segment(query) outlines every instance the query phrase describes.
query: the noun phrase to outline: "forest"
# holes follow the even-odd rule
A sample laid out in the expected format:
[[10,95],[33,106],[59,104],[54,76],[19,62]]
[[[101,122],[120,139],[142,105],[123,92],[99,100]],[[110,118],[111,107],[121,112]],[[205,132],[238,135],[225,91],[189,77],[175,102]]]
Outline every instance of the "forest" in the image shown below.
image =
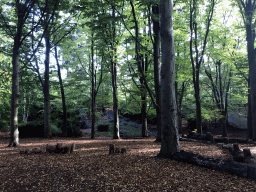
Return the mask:
[[[252,0],[147,0],[39,0],[0,0],[0,132],[8,132],[9,147],[20,147],[25,137],[46,139],[76,137],[95,139],[101,136],[111,138],[115,142],[120,139],[131,138],[147,139],[153,137],[158,146],[162,144],[158,157],[170,157],[184,146],[180,138],[187,134],[197,133],[201,137],[213,129],[221,129],[221,138],[228,139],[230,129],[246,131],[246,141],[256,141],[256,110],[255,103],[256,93],[255,23],[256,2]],[[76,152],[82,147],[75,148],[75,144],[63,147],[58,143],[55,148],[47,144],[46,151]],[[129,150],[125,148],[116,148],[110,143],[109,154],[121,153],[126,154]],[[234,160],[240,161],[234,153],[235,147],[232,153]],[[20,151],[20,154],[29,154],[33,152]],[[241,161],[246,162],[245,151]]]
[[[1,0],[1,62],[0,67],[1,91],[0,100],[1,104],[0,119],[1,129],[8,129],[13,126],[26,124],[32,121],[42,122],[44,126],[44,137],[49,137],[52,129],[66,135],[69,128],[78,120],[79,110],[84,112],[84,117],[92,120],[92,130],[102,108],[113,108],[114,117],[118,118],[118,113],[139,116],[142,124],[142,138],[147,135],[147,121],[157,123],[157,115],[160,116],[160,96],[161,84],[160,80],[161,60],[159,10],[158,1],[143,1],[139,2],[127,1],[69,1],[65,2],[53,1],[16,1],[12,2]],[[197,133],[202,133],[202,124],[219,121],[224,128],[228,123],[228,115],[240,112],[246,119],[247,115],[249,88],[249,68],[247,52],[248,30],[244,23],[247,16],[243,1],[178,1],[174,1],[173,24],[175,51],[175,91],[177,110],[177,116],[178,127],[181,127],[181,117],[192,120],[196,120],[196,129]],[[115,125],[115,137],[118,137],[118,125]],[[94,130],[90,136],[94,139]],[[11,110],[12,101],[15,107]],[[254,2],[251,8],[254,11]],[[159,133],[158,140],[162,139]],[[223,136],[227,136],[224,130]]]
[[[113,109],[114,114],[113,138],[119,138],[118,115],[137,117],[142,125],[141,137],[147,137],[147,122],[157,124],[158,133],[157,140],[161,141],[161,70],[164,71],[161,62],[162,50],[160,40],[159,2],[154,0],[136,1],[107,0],[103,1],[69,1],[65,2],[53,1],[16,1],[12,2],[1,0],[1,55],[0,72],[1,88],[0,129],[11,130],[14,139],[17,134],[18,126],[25,126],[30,123],[44,126],[43,134],[46,138],[57,132],[65,136],[76,133],[77,122],[89,118],[91,122],[91,139],[95,136],[95,124],[100,117],[100,111],[106,109]],[[242,116],[242,124],[249,130],[248,134],[252,140],[256,138],[254,124],[254,109],[253,105],[254,89],[250,89],[250,82],[254,81],[253,71],[250,77],[249,72],[253,70],[254,64],[250,64],[250,57],[254,57],[254,15],[249,14],[250,10],[254,13],[255,5],[254,1],[194,1],[178,0],[173,2],[173,28],[175,55],[175,85],[171,85],[175,101],[177,128],[181,134],[182,118],[196,122],[195,131],[203,134],[203,126],[218,122],[223,130],[223,137],[227,136],[226,126],[230,125],[229,120]],[[240,129],[241,123],[236,126]]]

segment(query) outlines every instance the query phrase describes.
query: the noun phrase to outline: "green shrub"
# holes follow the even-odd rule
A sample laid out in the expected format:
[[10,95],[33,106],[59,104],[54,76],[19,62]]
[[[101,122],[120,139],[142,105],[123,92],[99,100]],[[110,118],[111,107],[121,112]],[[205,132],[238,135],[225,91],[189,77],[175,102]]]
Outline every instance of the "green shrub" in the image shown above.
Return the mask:
[[51,133],[54,134],[60,134],[61,133],[61,129],[56,126],[56,125],[51,123],[50,125]]
[[0,129],[3,131],[9,131],[10,129],[10,120],[0,120]]
[[96,122],[102,117],[101,112],[96,112],[95,115],[95,120]]

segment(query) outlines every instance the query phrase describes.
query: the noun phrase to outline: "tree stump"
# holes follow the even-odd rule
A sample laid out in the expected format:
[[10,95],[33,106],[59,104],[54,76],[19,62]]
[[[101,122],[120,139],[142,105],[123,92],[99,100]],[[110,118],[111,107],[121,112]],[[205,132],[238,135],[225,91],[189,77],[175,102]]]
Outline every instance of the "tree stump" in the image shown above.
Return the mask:
[[126,149],[124,148],[122,148],[121,151],[121,153],[126,153]]
[[74,143],[70,145],[65,145],[62,143],[57,143],[57,145],[48,145],[47,143],[46,147],[46,151],[50,153],[57,153],[55,154],[63,153],[61,154],[71,153],[73,152],[75,148],[75,144]]
[[236,143],[237,144],[233,144],[233,152],[234,154],[240,151],[238,144]]
[[113,154],[115,152],[114,145],[115,144],[110,144],[109,147],[109,154]]
[[56,150],[56,145],[52,145],[46,144],[46,152],[50,153],[54,153]]
[[246,148],[248,149],[243,149],[244,158],[252,156],[251,155],[250,149]]
[[120,153],[120,152],[119,148],[116,148],[115,151],[115,153]]
[[126,153],[126,149],[125,148],[121,148],[121,151],[119,148],[115,148],[114,144],[110,144],[109,147],[109,154],[120,153]]

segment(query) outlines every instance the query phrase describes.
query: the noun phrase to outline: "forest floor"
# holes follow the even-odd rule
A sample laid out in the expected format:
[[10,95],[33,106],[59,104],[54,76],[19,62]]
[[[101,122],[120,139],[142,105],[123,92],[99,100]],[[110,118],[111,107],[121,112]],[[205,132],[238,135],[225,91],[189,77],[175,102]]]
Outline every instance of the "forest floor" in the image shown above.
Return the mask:
[[[161,144],[154,142],[156,138],[136,139],[126,139],[114,140],[110,137],[97,137],[92,141],[88,136],[80,138],[54,138],[46,139],[38,138],[20,139],[20,147],[12,148],[8,147],[9,138],[0,138],[0,191],[60,191],[165,191],[255,191],[256,182],[244,178],[240,178],[234,175],[223,173],[189,164],[175,161],[170,159],[165,159],[155,158],[160,151]],[[226,159],[232,157],[229,153],[215,144],[209,144],[197,142],[180,141],[181,149],[214,158]],[[45,153],[30,155],[20,155],[20,150],[38,147],[45,150],[45,144],[55,144],[62,143],[68,144],[75,143],[76,146],[74,152],[70,154],[53,154]],[[109,155],[109,144],[115,144],[116,147],[128,149],[126,154],[113,154]],[[256,148],[247,144],[240,144],[240,149],[247,147]]]

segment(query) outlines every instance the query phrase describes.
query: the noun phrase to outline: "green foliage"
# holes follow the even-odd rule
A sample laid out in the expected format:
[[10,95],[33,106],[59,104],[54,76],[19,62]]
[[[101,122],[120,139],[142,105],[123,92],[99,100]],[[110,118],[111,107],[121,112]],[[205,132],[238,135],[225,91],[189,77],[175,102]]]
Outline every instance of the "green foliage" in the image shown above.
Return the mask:
[[50,126],[51,132],[53,135],[56,134],[60,134],[61,133],[61,129],[56,126],[56,125],[52,123],[50,124],[51,128]]
[[0,121],[0,130],[3,131],[9,131],[10,129],[10,120],[8,120],[10,119],[6,120],[2,118]]
[[[97,92],[96,102],[98,109],[102,107],[112,107],[113,103],[111,68],[111,57],[117,63],[118,71],[117,83],[119,108],[121,113],[141,114],[141,93],[145,92],[140,83],[141,74],[138,69],[135,50],[135,41],[134,22],[130,1],[71,1],[66,4],[62,2],[57,12],[61,10],[64,14],[55,16],[54,23],[49,25],[49,29],[57,32],[54,36],[52,43],[56,43],[65,34],[66,38],[58,42],[60,65],[62,72],[67,71],[67,78],[63,80],[69,124],[75,130],[79,116],[77,112],[80,109],[85,109],[88,118],[91,114],[91,89],[92,79],[91,74],[92,58],[92,41],[93,41],[95,73],[96,75],[94,79]],[[220,111],[216,105],[211,82],[205,73],[206,69],[211,73],[215,87],[219,92],[221,89],[217,62],[221,60],[222,93],[226,94],[227,83],[231,79],[231,86],[228,92],[228,107],[233,110],[247,103],[248,85],[247,81],[248,75],[248,66],[245,37],[245,31],[241,27],[241,18],[236,17],[238,12],[226,1],[218,1],[215,7],[213,21],[211,25],[203,63],[200,70],[200,86],[202,119],[209,120],[216,118],[221,118]],[[195,103],[189,43],[190,32],[189,25],[189,1],[175,1],[174,13],[175,67],[177,90],[177,99],[181,100],[182,85],[185,84],[181,109],[187,118],[195,118]],[[35,61],[39,62],[40,68],[39,73],[44,81],[44,75],[41,67],[45,60],[41,56],[45,49],[41,45],[33,60],[27,65],[27,61],[31,54],[32,43],[38,43],[39,39],[42,34],[42,25],[38,29],[33,32],[34,38],[32,42],[30,38],[26,39],[20,50],[20,64],[21,70],[20,74],[19,123],[22,123],[22,114],[29,114],[29,121],[43,121],[44,104],[42,87],[35,69]],[[9,30],[4,26],[4,22],[0,22],[3,26],[0,31],[0,126],[5,129],[9,128],[12,70],[11,61],[13,38],[9,38]],[[153,0],[145,0],[134,3],[136,18],[139,29],[139,51],[141,59],[144,63],[148,62],[147,71],[144,64],[145,75],[150,89],[154,93],[153,43],[152,28],[148,27],[149,22],[148,18],[152,17],[151,6],[160,2]],[[57,73],[52,60],[50,79],[50,85],[51,121],[56,121],[54,130],[62,125],[62,101]],[[197,12],[195,20],[198,27],[198,43],[204,40],[206,17],[209,7],[209,1],[197,1]],[[5,10],[3,14],[8,20],[13,34],[17,20],[14,7],[5,5],[7,1],[2,1],[0,8]],[[150,121],[157,115],[151,101],[147,94],[147,116]],[[126,124],[121,124],[119,128],[129,135],[133,128]],[[24,29],[24,35],[29,30],[31,21],[30,16]],[[96,111],[95,116],[96,122],[102,117],[102,113]],[[112,135],[112,125],[110,125],[108,134]],[[115,16],[112,16],[112,5],[115,9]],[[133,131],[141,135],[140,131],[134,129]],[[79,18],[77,25],[73,22]]]
[[127,137],[141,137],[141,128],[138,128],[132,125],[128,125],[125,123],[120,123],[120,132],[121,132]]

